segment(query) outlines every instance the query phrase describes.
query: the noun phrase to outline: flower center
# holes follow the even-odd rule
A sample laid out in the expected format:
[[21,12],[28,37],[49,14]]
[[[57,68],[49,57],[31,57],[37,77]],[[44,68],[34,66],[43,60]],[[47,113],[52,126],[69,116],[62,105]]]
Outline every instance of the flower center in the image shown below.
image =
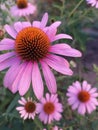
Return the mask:
[[87,102],[90,98],[90,94],[88,92],[83,90],[84,91],[79,92],[78,97],[78,99],[82,102]]
[[23,29],[17,34],[15,42],[15,50],[22,59],[28,61],[32,60],[34,61],[38,61],[40,59],[44,58],[47,54],[50,46],[50,42],[48,37],[41,29],[34,27],[27,27]]
[[50,102],[48,102],[44,105],[44,109],[45,113],[50,114],[52,114],[54,112],[55,108],[54,104]]
[[18,8],[21,9],[26,8],[28,5],[27,0],[17,0],[16,5],[17,3]]
[[35,111],[36,107],[36,105],[32,102],[30,101],[25,104],[25,108],[26,112],[31,113],[33,113]]

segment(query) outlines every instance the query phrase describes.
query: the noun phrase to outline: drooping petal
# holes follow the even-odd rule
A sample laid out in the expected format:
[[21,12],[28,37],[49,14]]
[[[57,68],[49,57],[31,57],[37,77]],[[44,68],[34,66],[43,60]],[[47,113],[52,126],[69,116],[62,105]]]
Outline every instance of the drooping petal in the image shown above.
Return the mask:
[[17,33],[12,26],[8,25],[5,25],[4,27],[8,34],[14,38],[15,39],[17,35]]
[[7,59],[8,59],[12,57],[17,53],[14,52],[7,52],[9,53],[1,54],[0,57],[0,63],[6,60]]
[[42,68],[42,69],[46,83],[47,86],[49,91],[52,93],[56,93],[57,89],[56,81],[54,76],[52,72],[48,66],[45,62],[41,62]]
[[32,69],[32,64],[30,61],[26,66],[26,67],[20,80],[18,87],[19,87],[19,91],[20,95],[24,95],[28,90],[30,86],[31,81]]
[[[14,78],[16,73],[17,73],[17,70],[19,66],[20,60],[17,58],[14,63],[9,69],[5,75],[4,80],[3,82],[5,87],[10,87]],[[14,72],[14,73],[13,74],[13,72]]]
[[45,62],[51,67],[57,71],[63,74],[70,75],[74,74],[73,73],[69,67],[69,65],[67,61],[63,58],[59,56],[49,54],[45,60],[44,58],[44,62]]
[[[15,93],[19,90],[18,87],[19,89],[19,84],[21,80],[23,73],[25,70],[25,68],[27,64],[25,61],[23,64],[22,62],[21,66],[20,64],[17,70],[17,72],[15,71],[14,79],[13,77],[12,80],[14,82],[10,82],[13,84],[8,88],[14,93]],[[21,85],[21,87],[22,87],[22,86]]]
[[12,58],[9,58],[0,63],[0,71],[1,71],[7,68],[12,65],[14,65],[12,64],[16,62],[14,61],[18,58],[14,57],[10,57]]
[[50,49],[50,52],[62,55],[66,56],[77,57],[81,57],[82,53],[81,55],[81,52],[76,49],[71,48],[69,45],[65,44],[66,45],[62,44],[55,44],[57,45],[53,45]]
[[78,112],[82,115],[84,115],[86,111],[86,109],[85,104],[81,103],[78,108]]
[[53,40],[54,41],[61,39],[64,39],[62,38],[67,39],[72,39],[72,37],[70,35],[66,34],[57,34]]
[[0,40],[0,50],[10,50],[14,49],[14,47],[15,43],[14,45],[15,41],[13,40],[8,38],[4,38],[1,42]]
[[[94,109],[93,105],[94,106],[91,102],[89,102],[85,104],[87,109],[87,112],[90,114]],[[95,108],[96,108],[96,107],[95,106]]]
[[33,65],[32,76],[32,80],[33,90],[35,94],[38,99],[42,98],[44,89],[43,87],[43,83],[42,79],[39,68],[38,69],[38,65],[35,61]]

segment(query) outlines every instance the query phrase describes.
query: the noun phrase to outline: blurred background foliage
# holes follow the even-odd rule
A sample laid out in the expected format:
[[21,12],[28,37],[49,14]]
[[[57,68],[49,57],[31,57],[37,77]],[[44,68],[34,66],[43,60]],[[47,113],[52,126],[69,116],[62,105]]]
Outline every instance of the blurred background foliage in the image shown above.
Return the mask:
[[[62,40],[59,42],[66,42],[72,46],[73,47],[78,49],[82,51],[83,55],[83,57],[74,59],[68,58],[69,61],[74,72],[74,75],[70,77],[66,76],[63,76],[58,73],[54,72],[55,74],[58,86],[58,93],[60,100],[62,103],[64,107],[63,117],[60,122],[53,122],[53,124],[49,125],[44,125],[39,121],[37,117],[34,121],[30,120],[23,121],[20,117],[18,113],[15,108],[18,104],[17,105],[17,100],[21,97],[17,94],[19,93],[13,94],[7,89],[3,87],[3,81],[4,75],[6,71],[0,72],[0,130],[42,130],[43,128],[47,128],[50,130],[51,125],[57,125],[65,130],[98,130],[98,110],[97,110],[90,115],[82,116],[81,116],[74,111],[73,112],[69,106],[68,106],[66,98],[66,92],[68,85],[77,80],[81,81],[85,79],[84,73],[86,73],[86,77],[91,83],[97,87],[98,83],[98,64],[92,62],[93,68],[92,66],[90,71],[88,64],[86,67],[84,66],[85,62],[84,58],[86,53],[87,53],[87,42],[89,47],[89,45],[94,44],[95,41],[98,42],[98,9],[96,9],[87,5],[86,0],[35,0],[35,5],[36,3],[38,11],[37,9],[36,15],[32,16],[30,16],[30,21],[41,19],[42,15],[46,12],[50,13],[49,14],[49,24],[53,23],[55,21],[61,21],[62,23],[59,29],[58,28],[58,33],[66,33],[72,36],[74,40]],[[5,1],[7,0],[0,0],[0,29],[2,33],[0,33],[0,39],[7,35],[6,34],[4,29],[4,25],[7,24],[13,24],[13,22],[20,20],[26,20],[23,18],[15,18],[11,15],[9,10],[11,6],[15,4],[15,1],[11,0]],[[87,61],[91,58],[89,54],[86,58]],[[93,82],[92,83],[93,77],[94,76],[95,76]],[[91,73],[91,77],[89,77],[90,72]],[[96,62],[98,59],[95,58]],[[32,0],[29,1],[32,2]],[[91,44],[88,43],[91,42]]]

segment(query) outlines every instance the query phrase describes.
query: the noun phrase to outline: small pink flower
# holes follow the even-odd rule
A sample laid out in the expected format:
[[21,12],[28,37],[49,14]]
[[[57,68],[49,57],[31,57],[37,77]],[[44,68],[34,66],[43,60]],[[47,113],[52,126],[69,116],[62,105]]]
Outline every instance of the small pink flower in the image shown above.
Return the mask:
[[62,104],[58,102],[57,94],[54,95],[54,94],[49,95],[47,92],[46,97],[47,98],[43,98],[39,101],[41,102],[37,104],[37,110],[39,114],[39,118],[43,123],[44,121],[44,124],[48,123],[49,124],[54,120],[60,121],[58,120],[60,120],[62,116],[61,115],[62,110],[63,112],[62,105]]
[[[52,130],[62,130],[64,129],[60,129],[56,126],[51,129]],[[44,129],[42,130],[46,130],[48,129]]]
[[32,4],[27,2],[27,0],[16,0],[16,5],[11,7],[10,12],[11,10],[11,14],[14,16],[18,16],[21,17],[22,16],[26,16],[32,14],[34,14],[36,11],[36,6]]
[[27,101],[24,97],[21,97],[21,100],[18,101],[21,106],[17,107],[16,110],[19,111],[19,112],[21,116],[21,118],[25,119],[24,120],[28,118],[29,119],[34,119],[35,116],[37,112],[36,105],[36,103],[31,100],[33,99],[28,97]]
[[98,8],[98,0],[86,0],[88,4],[91,4],[89,5],[96,7],[94,8]]
[[79,114],[83,115],[87,112],[90,114],[94,109],[95,111],[97,104],[98,106],[98,102],[96,98],[98,97],[97,88],[91,88],[91,85],[86,82],[88,81],[83,81],[82,85],[81,86],[80,82],[76,81],[76,82],[71,85],[72,86],[69,86],[67,94],[68,98],[68,102],[70,106],[71,105],[73,110],[77,109]]
[[55,94],[57,92],[57,88],[56,81],[51,69],[52,68],[57,71],[65,75],[72,75],[73,72],[70,68],[68,61],[62,57],[60,56],[66,56],[79,57],[81,56],[81,52],[77,50],[72,48],[68,45],[65,43],[60,43],[53,45],[51,44],[55,41],[63,38],[72,39],[72,37],[66,34],[56,34],[57,32],[57,27],[62,23],[59,21],[55,22],[49,26],[46,26],[46,25],[48,21],[48,15],[46,12],[41,21],[35,21],[31,24],[30,22],[17,22],[12,26],[8,25],[4,25],[7,32],[12,38],[7,38],[3,39],[0,43],[0,50],[8,50],[9,52],[0,55],[0,71],[10,67],[10,68],[6,74],[4,80],[4,86],[10,90],[14,93],[18,91],[21,96],[23,96],[29,89],[32,80],[32,86],[34,93],[39,100],[42,97],[44,92],[44,88],[41,74],[39,68],[42,68],[43,75],[46,82],[47,87],[50,92]]

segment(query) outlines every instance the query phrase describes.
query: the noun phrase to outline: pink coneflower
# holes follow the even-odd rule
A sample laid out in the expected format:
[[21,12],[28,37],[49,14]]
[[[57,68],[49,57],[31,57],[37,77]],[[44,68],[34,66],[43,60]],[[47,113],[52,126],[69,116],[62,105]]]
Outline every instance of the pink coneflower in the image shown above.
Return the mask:
[[34,14],[36,11],[36,6],[30,3],[26,0],[16,0],[16,5],[10,8],[12,9],[10,10],[12,15],[15,16],[20,16],[18,17],[24,16],[31,15],[29,14]]
[[36,103],[31,100],[33,99],[28,97],[27,101],[24,97],[21,97],[21,100],[18,101],[21,106],[17,107],[16,110],[19,111],[19,112],[21,116],[21,118],[25,119],[24,120],[28,118],[29,119],[34,119],[35,116],[37,112],[36,105]]
[[70,106],[71,105],[73,110],[77,109],[79,114],[83,115],[87,112],[90,114],[94,109],[95,111],[97,104],[98,106],[98,102],[96,98],[97,96],[98,98],[98,93],[96,91],[98,90],[95,88],[91,88],[91,85],[86,82],[88,81],[83,81],[82,85],[81,86],[80,82],[77,81],[74,83],[70,86],[69,86],[67,94],[68,98],[68,102]]
[[98,0],[86,0],[88,4],[91,4],[89,5],[96,7],[94,8],[98,8]]
[[[56,125],[55,127],[51,128],[51,130],[61,130],[63,129],[59,129]],[[44,129],[42,130],[46,130],[48,129]]]
[[39,64],[42,69],[42,70],[46,84],[48,88],[51,93],[56,93],[57,89],[55,78],[49,66],[59,72],[65,75],[72,75],[72,72],[70,68],[69,69],[69,64],[67,60],[60,56],[61,55],[65,56],[80,57],[81,53],[77,50],[72,48],[68,45],[65,43],[60,43],[53,45],[51,43],[59,39],[65,38],[72,39],[70,35],[64,34],[56,34],[57,30],[57,27],[62,23],[58,21],[54,23],[47,27],[46,26],[48,19],[48,15],[46,12],[41,21],[34,21],[32,24],[28,22],[16,22],[13,26],[7,25],[5,25],[5,28],[8,33],[12,38],[6,38],[0,42],[0,50],[11,50],[11,51],[5,54],[0,55],[0,70],[3,70],[9,67],[11,67],[10,68],[6,74],[4,80],[4,86],[9,89],[14,93],[18,91],[22,97],[28,90],[31,82],[32,81],[33,90],[38,99],[40,99],[43,95],[44,88],[43,85],[41,74],[39,68]]
[[60,121],[58,120],[60,120],[62,116],[61,115],[62,110],[63,112],[62,105],[62,104],[58,102],[57,94],[54,95],[54,94],[49,95],[47,92],[46,97],[47,98],[43,98],[39,101],[41,102],[37,104],[37,110],[39,114],[39,118],[43,123],[44,121],[44,124],[48,123],[49,124],[54,120]]

